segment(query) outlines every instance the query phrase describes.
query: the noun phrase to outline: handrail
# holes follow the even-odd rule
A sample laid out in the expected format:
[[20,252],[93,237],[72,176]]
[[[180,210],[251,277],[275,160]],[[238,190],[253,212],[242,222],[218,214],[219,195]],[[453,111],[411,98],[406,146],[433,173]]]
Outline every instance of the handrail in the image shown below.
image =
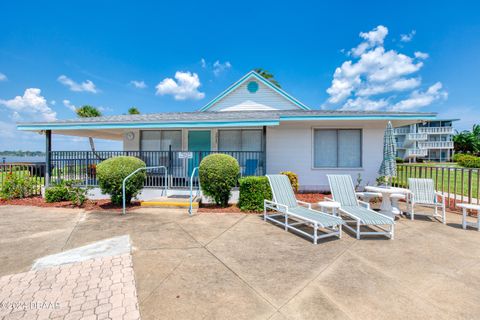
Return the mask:
[[135,170],[126,177],[124,179],[122,183],[122,201],[123,203],[122,214],[126,214],[126,201],[125,184],[128,179],[132,176],[138,172],[142,170],[159,169],[163,168],[165,171],[164,179],[165,185],[165,192],[167,192],[168,186],[167,184],[168,180],[167,175],[168,177],[168,170],[166,166],[154,166],[150,167],[142,167]]
[[[190,179],[190,198],[189,209],[188,211],[190,216],[192,215],[193,205],[193,179],[196,171],[198,171],[199,167],[195,167],[192,171],[192,173]],[[200,188],[200,181],[199,183],[199,190]]]

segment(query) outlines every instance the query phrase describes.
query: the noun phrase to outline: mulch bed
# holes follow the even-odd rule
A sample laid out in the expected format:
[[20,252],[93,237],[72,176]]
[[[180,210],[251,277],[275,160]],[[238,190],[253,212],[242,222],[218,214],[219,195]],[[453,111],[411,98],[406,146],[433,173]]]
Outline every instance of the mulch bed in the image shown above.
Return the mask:
[[[257,214],[261,214],[258,212],[246,212],[242,211],[235,205],[230,205],[227,207],[221,207],[217,205],[213,204],[201,204],[197,212],[200,213],[238,213]],[[316,203],[323,200],[326,195],[319,193],[297,193],[296,196],[298,200],[310,203]]]
[[[42,197],[38,196],[36,197],[32,197],[20,199],[14,199],[6,200],[0,199],[0,206],[12,205],[27,206],[43,207],[50,208],[78,208],[83,209],[87,211],[115,211],[122,212],[122,205],[115,205],[109,200],[88,200],[80,207],[72,205],[70,201],[66,201],[51,203],[47,203]],[[135,201],[128,205],[127,206],[127,210],[138,208],[141,202]]]

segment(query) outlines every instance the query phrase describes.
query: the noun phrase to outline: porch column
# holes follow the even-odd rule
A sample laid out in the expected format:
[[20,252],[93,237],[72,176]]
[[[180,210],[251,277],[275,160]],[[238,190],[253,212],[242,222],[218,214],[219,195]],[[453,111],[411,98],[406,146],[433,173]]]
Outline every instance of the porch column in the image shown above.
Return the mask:
[[267,174],[267,169],[266,152],[266,141],[267,127],[265,126],[263,126],[262,139],[263,161],[263,171],[264,169],[263,175]]
[[51,130],[47,130],[45,131],[46,141],[46,147],[45,151],[46,155],[46,160],[45,181],[44,183],[46,187],[48,187],[50,182],[51,172]]

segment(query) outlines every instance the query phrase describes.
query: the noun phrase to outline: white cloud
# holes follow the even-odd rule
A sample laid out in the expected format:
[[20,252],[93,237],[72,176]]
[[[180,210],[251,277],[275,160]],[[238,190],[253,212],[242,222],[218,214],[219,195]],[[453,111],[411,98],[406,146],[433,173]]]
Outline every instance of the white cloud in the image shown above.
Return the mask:
[[66,99],[62,101],[64,102],[63,103],[65,107],[66,107],[73,112],[76,113],[77,107],[70,102],[70,101]]
[[429,58],[429,55],[427,53],[419,52],[421,51],[416,51],[415,53],[414,51],[414,56],[419,59],[425,60],[425,59]]
[[361,55],[368,49],[379,45],[383,45],[384,40],[388,33],[388,29],[381,25],[379,25],[371,31],[367,32],[362,32],[358,35],[366,41],[361,43],[355,48],[350,51],[350,54],[356,57]]
[[156,95],[173,95],[175,100],[182,100],[191,99],[198,100],[204,98],[205,94],[202,92],[198,91],[198,89],[201,85],[198,75],[196,73],[177,71],[175,74],[175,80],[171,78],[166,78],[159,83],[156,87]]
[[231,63],[228,61],[222,63],[218,60],[213,63],[213,72],[215,76],[219,76],[222,72],[226,71],[231,68]]
[[[421,86],[421,76],[415,75],[423,66],[423,60],[428,59],[428,54],[418,51],[412,57],[394,50],[387,50],[384,46],[385,38],[388,34],[388,29],[383,26],[379,26],[369,32],[363,32],[359,34],[363,41],[347,53],[352,58],[344,62],[335,70],[331,85],[327,90],[329,97],[324,107],[338,105],[342,108],[350,110],[373,110],[395,108],[410,108],[406,106],[411,105],[410,109],[419,108],[427,105],[419,102],[413,104],[410,99],[420,100],[419,95],[423,97],[423,101],[434,101],[446,97],[446,92],[441,89],[441,84],[436,94],[428,91],[422,92],[417,89]],[[397,104],[405,100],[405,106]]]
[[416,109],[427,106],[438,100],[444,100],[448,98],[448,93],[442,90],[442,85],[439,81],[433,85],[429,87],[426,91],[421,92],[417,90],[413,91],[407,99],[402,100],[398,102],[389,109],[395,111],[408,111]]
[[205,59],[203,57],[200,61],[201,67],[205,69],[206,67],[207,69],[207,63]]
[[15,98],[8,100],[4,100],[0,99],[0,104],[6,107],[12,111],[11,117],[15,120],[31,120],[51,121],[56,120],[56,112],[54,111],[48,106],[47,101],[41,94],[41,90],[37,88],[27,88],[22,96],[16,96]]
[[78,92],[88,92],[95,93],[99,92],[95,85],[92,81],[88,80],[85,81],[81,83],[76,82],[64,75],[60,75],[57,80],[64,85],[68,87],[71,91]]
[[408,42],[412,41],[412,40],[416,33],[416,30],[412,30],[410,33],[406,34],[401,34],[400,39],[401,42]]
[[141,89],[143,89],[147,87],[146,83],[142,80],[141,81],[137,80],[133,80],[129,82],[131,83],[130,84],[136,88]]
[[6,75],[2,73],[0,73],[0,81],[6,81],[8,79]]

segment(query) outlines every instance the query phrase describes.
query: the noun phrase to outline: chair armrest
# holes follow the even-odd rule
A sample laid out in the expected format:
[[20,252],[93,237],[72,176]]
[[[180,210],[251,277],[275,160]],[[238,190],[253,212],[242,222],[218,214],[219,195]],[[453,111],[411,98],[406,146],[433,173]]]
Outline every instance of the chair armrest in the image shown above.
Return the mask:
[[329,197],[324,197],[324,200],[327,201],[333,201],[331,202],[335,201],[331,198]]
[[273,209],[277,209],[277,210],[281,207],[283,207],[285,210],[285,212],[288,211],[288,206],[287,206],[283,204],[277,203],[273,201],[265,199],[264,200],[264,205],[269,205],[269,208]]
[[304,205],[308,207],[310,210],[311,208],[311,203],[306,202],[298,200],[296,200],[298,204]]
[[358,199],[358,203],[362,206],[363,206],[367,209],[370,209],[370,204],[366,202],[359,200]]

